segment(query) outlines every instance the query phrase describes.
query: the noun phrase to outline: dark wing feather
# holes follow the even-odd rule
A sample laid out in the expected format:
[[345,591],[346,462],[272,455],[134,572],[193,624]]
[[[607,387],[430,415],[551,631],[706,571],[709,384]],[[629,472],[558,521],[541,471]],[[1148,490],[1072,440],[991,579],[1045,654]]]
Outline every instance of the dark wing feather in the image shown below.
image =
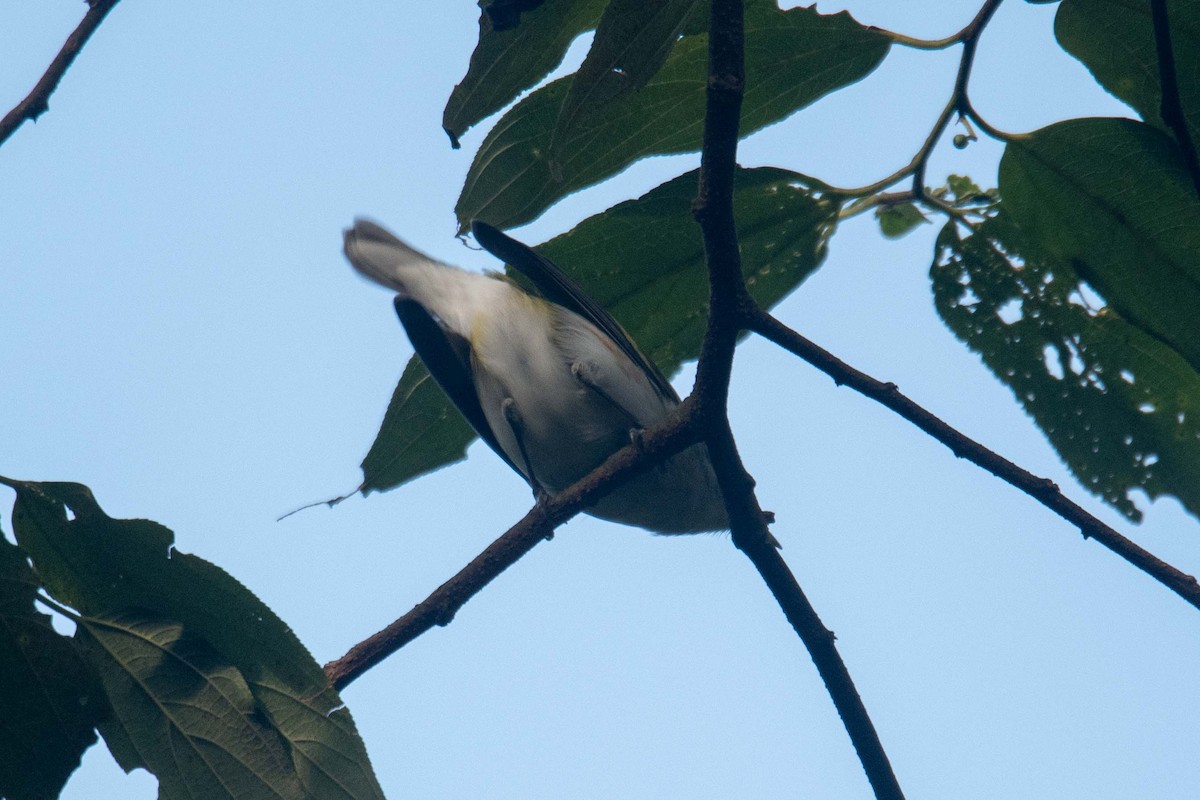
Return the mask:
[[679,403],[677,393],[655,365],[644,356],[613,317],[581,289],[577,284],[552,262],[528,246],[512,238],[486,223],[476,220],[471,222],[471,230],[476,240],[493,255],[517,270],[531,281],[546,299],[572,311],[590,322],[606,334],[649,378],[663,396]]
[[475,390],[470,364],[470,344],[466,339],[445,329],[419,302],[398,295],[394,300],[394,306],[401,322],[416,352],[439,385],[475,431],[515,472],[521,473],[500,446],[487,420]]

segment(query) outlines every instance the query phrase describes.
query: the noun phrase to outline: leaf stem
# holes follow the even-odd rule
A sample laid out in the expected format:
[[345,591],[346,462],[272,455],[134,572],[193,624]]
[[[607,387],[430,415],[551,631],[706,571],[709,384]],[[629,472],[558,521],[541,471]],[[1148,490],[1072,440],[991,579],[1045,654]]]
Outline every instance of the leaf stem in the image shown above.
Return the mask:
[[917,156],[912,174],[913,191],[919,199],[925,199],[924,180],[928,161],[937,142],[944,133],[952,116],[956,113],[972,120],[988,135],[1003,140],[1007,136],[988,124],[976,113],[968,98],[968,87],[980,36],[1003,0],[987,0],[976,15],[963,31],[961,41],[963,48],[951,95],[922,149]]
[[78,614],[53,600],[39,591],[35,597],[40,602],[48,608],[78,624],[84,619]]
[[985,21],[981,23],[981,17],[986,11],[986,4],[972,20],[956,33],[940,39],[928,40],[912,37],[886,29],[871,25],[871,29],[892,39],[896,44],[922,50],[943,50],[977,36]]

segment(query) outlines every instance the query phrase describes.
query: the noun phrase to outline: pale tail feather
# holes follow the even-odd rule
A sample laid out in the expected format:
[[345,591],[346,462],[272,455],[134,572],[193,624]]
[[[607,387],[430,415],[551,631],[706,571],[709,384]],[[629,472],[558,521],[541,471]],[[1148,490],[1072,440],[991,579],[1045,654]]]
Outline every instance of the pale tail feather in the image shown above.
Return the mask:
[[374,222],[360,218],[355,220],[355,224],[344,232],[344,253],[357,272],[375,282],[405,295],[413,295],[414,288],[412,284],[414,277],[427,274],[429,265],[448,266],[417,250]]

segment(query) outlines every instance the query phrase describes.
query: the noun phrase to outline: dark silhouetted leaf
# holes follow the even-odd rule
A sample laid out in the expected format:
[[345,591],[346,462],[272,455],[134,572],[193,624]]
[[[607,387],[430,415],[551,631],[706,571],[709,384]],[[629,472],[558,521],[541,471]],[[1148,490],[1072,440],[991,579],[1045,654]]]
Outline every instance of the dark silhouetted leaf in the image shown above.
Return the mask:
[[[606,105],[604,113],[579,123],[551,154],[551,136],[572,79],[566,77],[538,89],[501,118],[476,155],[455,209],[463,231],[472,219],[481,219],[501,229],[529,222],[563,196],[607,178],[644,156],[699,150],[701,140],[707,69],[707,34],[682,37],[654,77],[638,91],[623,95]],[[874,69],[888,52],[889,38],[860,25],[845,13],[826,16],[804,7],[781,12],[770,0],[752,0],[746,7],[746,87],[741,130],[743,136],[778,121],[832,91],[858,80]]]
[[578,128],[606,112],[607,106],[617,98],[642,88],[660,68],[678,39],[691,12],[700,4],[700,0],[610,0],[596,29],[595,38],[586,58],[574,75],[560,109],[555,129],[551,136],[551,150],[554,158],[561,157],[564,143],[569,142]]
[[382,798],[382,794],[371,771],[363,745],[349,711],[342,707],[332,687],[316,697],[301,696],[285,685],[267,676],[250,685],[257,702],[287,739],[294,768],[307,792],[313,797],[352,800],[359,798]]
[[1200,206],[1174,141],[1157,129],[1143,123],[1116,119],[1082,119],[1058,123],[1008,143],[1000,168],[1000,191],[1011,219],[1021,227],[1023,237],[1054,258],[1069,263],[1121,316],[1179,353],[1194,369],[1200,366]]
[[522,14],[536,9],[542,6],[544,0],[491,0],[484,9],[484,13],[488,16],[497,31],[505,31],[514,28],[520,24]]
[[876,217],[884,236],[890,238],[901,238],[923,223],[928,221],[924,214],[912,203],[898,204],[877,208]]
[[[156,626],[180,625],[196,648],[209,649],[244,680],[265,718],[281,738],[303,789],[312,793],[308,778],[315,773],[345,788],[343,798],[382,798],[361,741],[345,737],[354,724],[320,667],[287,626],[245,587],[215,565],[174,549],[172,531],[148,520],[117,520],[105,515],[87,487],[78,484],[11,482],[18,494],[13,517],[17,540],[29,554],[49,593],[86,616],[104,621],[153,609]],[[277,717],[271,713],[281,692],[319,710],[321,725],[293,714]],[[111,749],[128,753],[137,740],[126,722],[109,740],[110,730],[103,730]],[[102,645],[107,640],[93,628],[88,629]],[[164,629],[155,628],[154,636],[166,636]]]
[[[179,621],[235,663],[285,677],[290,684],[310,690],[323,686],[323,673],[313,660],[294,658],[296,652],[306,652],[290,628],[233,577],[210,562],[174,549],[174,535],[168,528],[148,520],[123,520],[107,517],[86,486],[70,483],[21,483],[14,511],[14,529],[19,543],[29,553],[48,590],[56,599],[91,617],[118,613],[131,608],[153,609],[167,618]],[[73,520],[67,517],[66,508],[74,514]]]
[[[698,175],[691,172],[580,223],[575,229],[535,248],[554,262],[618,320],[642,351],[667,375],[673,374],[683,362],[698,356],[708,311],[708,289],[700,231],[689,213]],[[771,168],[738,170],[734,199],[741,243],[743,270],[752,295],[764,306],[771,306],[796,287],[824,258],[826,242],[836,225],[838,208],[833,203],[814,198],[794,173]],[[371,450],[380,463],[395,463],[393,474],[415,475],[428,471],[436,449],[420,449],[420,467],[400,468],[415,450],[409,442],[430,427],[429,420],[454,415],[465,432],[471,431],[431,379],[424,380],[432,393],[409,411],[394,401],[389,418]],[[464,445],[455,440],[441,452],[442,464],[461,459]],[[374,489],[392,488],[373,475],[365,476]],[[414,356],[401,381],[402,385],[418,363]],[[410,435],[397,437],[393,432],[412,429]],[[397,442],[404,452],[390,452]]]
[[94,674],[81,658],[72,640],[57,633],[51,625],[50,617],[35,610],[34,599],[40,585],[23,552],[0,535],[0,710],[0,796],[9,800],[44,800],[57,797],[72,772],[78,767],[83,752],[96,741],[95,725],[102,719],[107,709]]
[[138,614],[83,618],[76,637],[99,672],[113,708],[113,717],[100,725],[116,760],[127,771],[144,766],[159,779],[159,798],[306,798],[283,741],[259,709],[243,675],[200,638],[188,635],[178,623],[161,621]]
[[446,465],[464,459],[467,448],[476,437],[475,432],[448,400],[419,358],[413,355],[406,366],[386,411],[380,430],[361,465],[364,477],[361,490],[364,494],[393,487]]
[[605,0],[553,0],[525,14],[520,25],[509,29],[498,27],[487,13],[495,4],[481,12],[479,41],[472,55],[467,73],[451,94],[443,115],[443,126],[456,148],[460,136],[473,125],[507,105],[522,92],[536,84],[561,62],[569,45],[578,36],[596,26],[605,6]]
[[976,352],[999,379],[1009,386],[1081,483],[1135,521],[1142,516],[1130,498],[1130,491],[1142,490],[1151,498],[1171,494],[1193,513],[1200,516],[1200,374],[1169,346],[1122,318],[1114,309],[1101,307],[1070,263],[1040,252],[1002,212],[963,239],[951,223],[940,234],[931,275],[936,306],[947,326]]
[[[1102,86],[1135,109],[1146,122],[1165,129],[1160,114],[1161,99],[1158,60],[1149,2],[1145,0],[1064,0],[1056,15],[1055,34],[1063,48],[1084,63]],[[1169,0],[1167,7],[1181,104],[1193,141],[1200,141],[1200,0]]]

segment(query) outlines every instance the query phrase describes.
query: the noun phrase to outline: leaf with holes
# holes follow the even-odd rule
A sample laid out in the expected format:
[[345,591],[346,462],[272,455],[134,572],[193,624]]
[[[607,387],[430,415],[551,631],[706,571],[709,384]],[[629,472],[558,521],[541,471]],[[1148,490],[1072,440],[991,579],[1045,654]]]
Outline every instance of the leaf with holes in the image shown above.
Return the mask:
[[1123,318],[1181,355],[1195,369],[1200,369],[1200,211],[1200,204],[1172,139],[1148,124],[1118,119],[1080,119],[1058,123],[1008,143],[1000,167],[1000,192],[1011,220],[1021,228],[1023,238],[1048,255],[1071,265]]
[[1151,499],[1165,494],[1178,498],[1192,514],[1200,516],[1200,375],[1177,351],[1099,303],[1070,263],[1043,252],[1002,211],[963,238],[952,222],[941,231],[931,275],[936,308],[947,326],[982,358],[998,379],[1007,384],[1081,483],[1133,520],[1141,518],[1129,492],[1142,489]]

